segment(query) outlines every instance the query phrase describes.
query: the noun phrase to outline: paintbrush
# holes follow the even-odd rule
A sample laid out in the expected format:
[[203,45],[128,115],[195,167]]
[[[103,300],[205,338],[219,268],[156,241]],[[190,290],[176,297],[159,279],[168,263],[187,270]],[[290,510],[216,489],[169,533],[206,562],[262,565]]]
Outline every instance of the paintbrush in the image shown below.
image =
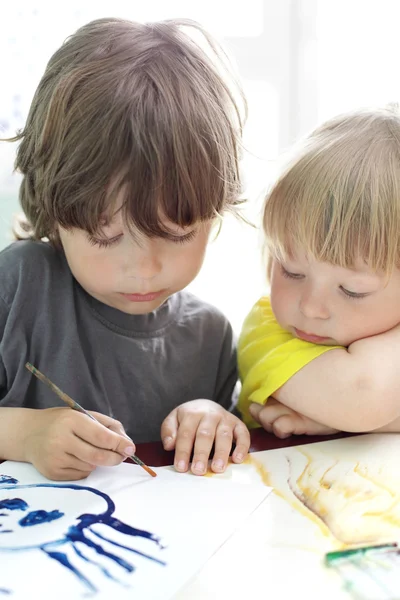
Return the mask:
[[[44,383],[47,384],[54,393],[71,408],[86,415],[93,420],[99,423],[100,422],[68,395],[62,391],[49,379],[35,367],[31,363],[27,362],[25,365],[28,370],[40,380]],[[135,455],[133,453],[130,457],[134,462],[140,466],[149,474],[153,477],[157,477],[156,473]]]
[[361,547],[339,551],[328,552],[325,556],[325,565],[335,568],[342,579],[348,592],[357,600],[392,600],[399,597],[400,581],[400,550],[396,542],[380,545]]

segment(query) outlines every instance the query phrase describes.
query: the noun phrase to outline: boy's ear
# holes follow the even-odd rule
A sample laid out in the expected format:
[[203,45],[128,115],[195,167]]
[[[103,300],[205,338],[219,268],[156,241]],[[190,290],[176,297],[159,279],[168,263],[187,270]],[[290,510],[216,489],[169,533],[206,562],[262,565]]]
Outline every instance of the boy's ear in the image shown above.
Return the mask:
[[62,244],[60,235],[59,230],[60,232],[60,227],[58,223],[57,224],[56,223],[52,232],[48,237],[48,241],[55,247],[59,249],[63,248],[62,247]]

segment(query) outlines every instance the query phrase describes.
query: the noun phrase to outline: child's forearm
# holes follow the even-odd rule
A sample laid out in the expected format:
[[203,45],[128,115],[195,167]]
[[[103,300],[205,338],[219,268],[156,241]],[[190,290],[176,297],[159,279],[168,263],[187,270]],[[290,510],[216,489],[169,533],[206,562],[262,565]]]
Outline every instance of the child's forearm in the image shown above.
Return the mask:
[[296,411],[316,421],[339,430],[355,432],[370,431],[386,426],[400,417],[400,377],[395,360],[400,354],[400,328],[396,328],[379,336],[358,341],[351,345],[348,350],[338,349],[327,352],[304,367],[272,395],[279,401]]
[[38,410],[33,409],[21,408],[4,407],[0,409],[0,459],[7,460],[12,460],[26,462],[25,447],[26,437],[36,421]]
[[389,423],[377,429],[373,430],[373,433],[382,433],[386,432],[399,433],[400,431],[400,416],[395,419]]

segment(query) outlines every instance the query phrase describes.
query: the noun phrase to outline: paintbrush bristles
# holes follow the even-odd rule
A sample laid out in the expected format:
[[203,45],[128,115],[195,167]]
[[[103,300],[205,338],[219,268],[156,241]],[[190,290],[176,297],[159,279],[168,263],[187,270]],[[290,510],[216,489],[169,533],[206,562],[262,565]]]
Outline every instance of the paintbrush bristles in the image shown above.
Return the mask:
[[140,465],[141,467],[153,477],[156,477],[157,475],[151,468],[144,464]]

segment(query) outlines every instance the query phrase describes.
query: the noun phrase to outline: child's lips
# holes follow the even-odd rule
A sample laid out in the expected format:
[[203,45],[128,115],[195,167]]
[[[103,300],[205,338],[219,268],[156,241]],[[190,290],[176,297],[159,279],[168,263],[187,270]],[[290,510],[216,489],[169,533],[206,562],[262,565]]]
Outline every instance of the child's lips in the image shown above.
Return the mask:
[[150,302],[155,300],[164,294],[166,290],[159,290],[161,291],[152,292],[144,294],[136,293],[120,293],[124,298],[131,302]]
[[325,342],[330,338],[318,336],[314,334],[306,332],[303,331],[296,328],[294,328],[297,337],[302,340],[314,343],[320,343]]

